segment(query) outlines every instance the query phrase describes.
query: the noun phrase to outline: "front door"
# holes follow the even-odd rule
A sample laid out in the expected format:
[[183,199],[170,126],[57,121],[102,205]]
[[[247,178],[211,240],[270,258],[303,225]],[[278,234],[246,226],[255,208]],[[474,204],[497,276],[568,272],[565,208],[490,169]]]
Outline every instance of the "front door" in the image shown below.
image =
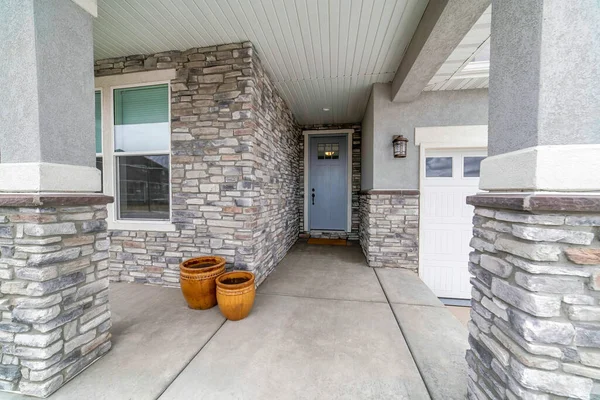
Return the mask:
[[347,224],[348,185],[347,146],[347,136],[311,136],[309,144],[309,218],[311,230],[346,230]]

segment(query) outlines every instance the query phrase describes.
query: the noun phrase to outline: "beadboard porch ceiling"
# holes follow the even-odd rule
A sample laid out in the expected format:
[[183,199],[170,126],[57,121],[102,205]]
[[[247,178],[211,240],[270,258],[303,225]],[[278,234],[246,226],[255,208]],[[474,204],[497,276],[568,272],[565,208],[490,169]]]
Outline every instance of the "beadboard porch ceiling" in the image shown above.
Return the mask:
[[324,124],[358,122],[362,119],[373,83],[391,81],[429,0],[98,0],[98,16],[94,22],[94,50],[96,59],[179,50],[236,42],[251,41],[275,85],[301,124]]

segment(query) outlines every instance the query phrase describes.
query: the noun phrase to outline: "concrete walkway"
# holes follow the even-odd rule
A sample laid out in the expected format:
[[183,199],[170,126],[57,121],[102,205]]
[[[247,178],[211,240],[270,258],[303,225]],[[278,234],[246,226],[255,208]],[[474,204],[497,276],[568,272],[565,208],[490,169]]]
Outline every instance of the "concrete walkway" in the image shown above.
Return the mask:
[[[367,267],[359,247],[317,246],[299,242],[259,289],[253,311],[247,319],[237,322],[225,321],[216,307],[207,311],[194,311],[187,308],[179,290],[131,284],[112,284],[111,301],[113,312],[113,350],[54,394],[50,399],[88,399],[92,400],[145,399],[177,400],[184,399],[464,399],[466,395],[466,329],[413,273],[392,269],[372,269]],[[23,395],[6,395],[5,399],[24,399]]]

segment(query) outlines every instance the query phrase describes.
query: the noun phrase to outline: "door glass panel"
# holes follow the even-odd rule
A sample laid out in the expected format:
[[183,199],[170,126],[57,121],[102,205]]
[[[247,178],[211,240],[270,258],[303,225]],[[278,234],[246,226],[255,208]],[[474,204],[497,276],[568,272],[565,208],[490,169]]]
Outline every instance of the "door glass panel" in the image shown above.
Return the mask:
[[426,177],[452,177],[452,157],[426,157]]
[[318,159],[339,159],[339,143],[330,143],[328,144],[317,144]]
[[480,167],[481,161],[486,157],[464,157],[463,176],[466,177],[480,177]]
[[325,157],[325,144],[318,144],[317,149],[318,155],[318,159],[324,159]]

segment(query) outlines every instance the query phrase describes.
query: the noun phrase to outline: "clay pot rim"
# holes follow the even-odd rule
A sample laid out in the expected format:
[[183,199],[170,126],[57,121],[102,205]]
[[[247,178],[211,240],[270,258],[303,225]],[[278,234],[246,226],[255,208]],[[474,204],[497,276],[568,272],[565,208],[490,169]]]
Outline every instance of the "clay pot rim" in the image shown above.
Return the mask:
[[[203,256],[191,258],[180,263],[180,270],[188,274],[201,273],[208,273],[215,270],[222,268],[226,262],[225,258],[218,256]],[[194,261],[197,262],[201,262],[201,260],[210,260],[214,260],[216,263],[212,265],[204,267],[193,267],[191,268],[184,265]]]
[[[222,289],[229,290],[236,290],[251,286],[254,286],[255,279],[255,275],[251,272],[238,270],[225,273],[216,278],[216,283],[217,287]],[[228,284],[221,282],[224,280],[229,278],[248,278],[248,280],[244,282],[236,284]]]

